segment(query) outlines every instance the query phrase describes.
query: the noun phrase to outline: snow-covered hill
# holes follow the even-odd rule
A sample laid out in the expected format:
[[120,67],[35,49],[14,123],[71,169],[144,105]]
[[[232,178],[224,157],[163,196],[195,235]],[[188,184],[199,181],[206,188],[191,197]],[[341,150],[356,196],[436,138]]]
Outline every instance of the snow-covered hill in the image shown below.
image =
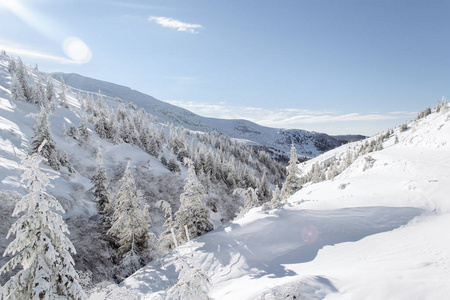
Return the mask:
[[[155,205],[157,201],[163,199],[168,201],[175,213],[180,205],[180,195],[183,190],[186,169],[182,162],[186,156],[195,163],[203,183],[207,185],[209,194],[205,201],[210,213],[210,222],[217,227],[234,217],[242,204],[242,199],[232,193],[236,187],[246,188],[250,185],[267,187],[266,191],[283,180],[284,167],[264,152],[259,153],[237,141],[215,133],[193,132],[180,127],[175,127],[157,122],[154,117],[137,108],[132,103],[125,103],[106,96],[94,95],[65,86],[65,104],[62,100],[62,84],[57,80],[49,78],[54,88],[52,104],[55,110],[48,109],[49,131],[54,141],[59,168],[52,169],[47,165],[42,165],[46,172],[56,176],[47,191],[61,203],[66,212],[63,216],[71,232],[70,238],[78,251],[75,257],[77,270],[89,271],[95,282],[114,279],[117,251],[98,219],[96,204],[91,180],[97,171],[96,152],[101,151],[107,173],[111,195],[115,195],[118,182],[128,161],[135,177],[137,187],[142,194],[143,200],[149,207],[151,217],[150,230],[157,235],[163,231],[162,225],[165,221],[162,210]],[[34,99],[40,99],[35,93],[31,100],[16,100],[11,92],[13,78],[8,69],[10,58],[4,54],[0,55],[0,254],[10,242],[5,238],[11,225],[16,218],[11,216],[15,204],[27,191],[20,181],[22,172],[21,160],[26,157],[35,134],[33,114],[38,114],[40,110]],[[26,67],[27,87],[34,93],[49,86],[49,80],[35,68]],[[108,114],[108,127],[114,130],[115,138],[100,135],[98,123],[102,114]],[[11,275],[0,274],[0,285]],[[11,257],[0,257],[1,266]],[[45,107],[51,102],[39,102]],[[80,134],[82,127],[87,136]],[[150,145],[155,147],[152,152]]]
[[[450,237],[448,230],[450,222],[450,112],[447,108],[409,124],[407,128],[398,128],[384,141],[382,150],[361,155],[344,171],[334,179],[306,185],[289,199],[289,203],[278,211],[263,213],[256,207],[242,218],[201,237],[179,249],[187,260],[191,255],[191,245],[194,251],[194,266],[203,270],[211,279],[210,296],[216,299],[446,299],[450,293]],[[166,289],[176,283],[177,277],[173,264],[176,259],[176,252],[136,272],[117,288],[110,286],[93,294],[90,299],[164,299]],[[316,163],[323,164],[333,157],[341,157],[361,146],[363,141],[343,146],[303,164],[302,168],[307,169]]]
[[277,129],[262,126],[246,120],[233,120],[208,118],[197,115],[187,110],[156,99],[152,97],[126,87],[86,77],[76,74],[54,73],[51,75],[56,79],[63,78],[68,85],[75,88],[96,93],[100,90],[104,94],[111,97],[117,97],[128,102],[131,102],[144,109],[149,113],[157,117],[160,122],[165,123],[172,123],[196,131],[216,131],[231,138],[235,138],[249,141],[267,147],[275,154],[288,156],[291,144],[294,143],[300,156],[314,157],[326,151],[335,148],[343,143],[334,138],[322,133],[313,132],[297,129]]

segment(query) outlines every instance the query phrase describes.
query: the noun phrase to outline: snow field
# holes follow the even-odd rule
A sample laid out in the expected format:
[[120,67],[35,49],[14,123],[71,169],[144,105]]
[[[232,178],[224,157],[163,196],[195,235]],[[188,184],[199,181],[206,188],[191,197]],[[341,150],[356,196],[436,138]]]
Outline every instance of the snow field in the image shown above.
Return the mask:
[[[449,282],[450,278],[450,237],[447,232],[450,224],[450,127],[448,113],[432,114],[421,120],[413,122],[406,132],[395,131],[400,141],[396,144],[393,136],[385,142],[383,150],[367,154],[375,159],[372,167],[364,169],[364,157],[360,157],[345,171],[333,180],[307,185],[289,199],[289,204],[282,209],[265,215],[256,207],[243,217],[195,240],[194,244],[197,265],[209,274],[212,280],[209,296],[218,299],[292,299],[293,295],[300,299],[446,299],[450,292]],[[122,288],[130,292],[138,292],[135,299],[164,299],[164,293],[160,279],[165,278],[166,285],[177,278],[170,266],[174,256],[169,255],[161,260],[161,265],[151,264],[134,274],[122,284]],[[311,160],[308,164],[327,159],[331,155],[345,154],[348,145]],[[135,287],[146,286],[145,292],[139,293],[142,289]],[[186,244],[181,250],[187,253],[188,249]]]

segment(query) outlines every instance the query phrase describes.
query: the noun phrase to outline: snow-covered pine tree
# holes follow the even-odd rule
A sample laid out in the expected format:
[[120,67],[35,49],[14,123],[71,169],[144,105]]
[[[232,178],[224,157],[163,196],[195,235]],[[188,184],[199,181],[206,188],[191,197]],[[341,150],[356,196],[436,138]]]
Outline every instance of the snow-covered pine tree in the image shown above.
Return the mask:
[[93,184],[94,194],[97,201],[97,209],[100,215],[103,215],[103,217],[108,217],[106,216],[111,214],[107,212],[107,208],[109,208],[110,198],[110,194],[108,186],[108,181],[106,171],[103,164],[103,158],[100,147],[97,150],[97,157],[96,159],[98,164],[97,168],[97,172],[92,178],[91,183]]
[[47,106],[50,112],[54,113],[55,111],[55,100],[54,102],[55,96],[55,92],[53,84],[52,79],[50,76],[47,80],[45,92],[45,95]]
[[61,106],[65,108],[69,109],[69,106],[67,102],[66,93],[66,88],[65,83],[63,78],[61,76],[60,81],[60,90],[58,94],[60,101]]
[[84,117],[78,127],[78,136],[80,143],[88,143],[91,134],[90,133],[87,126],[87,121]]
[[442,112],[440,111],[446,112],[448,110],[448,106],[447,101],[444,96],[441,100],[438,100],[438,102],[435,108],[436,112]]
[[151,256],[150,251],[150,244],[154,237],[149,232],[149,227],[151,220],[149,215],[148,206],[142,203],[142,198],[136,187],[136,184],[128,163],[123,176],[119,183],[119,188],[116,197],[116,204],[111,227],[108,231],[108,234],[116,238],[119,245],[119,256],[121,260],[121,272],[120,276],[125,277],[131,274],[143,266]]
[[268,179],[266,174],[265,171],[261,179],[259,180],[258,181],[258,197],[261,199],[268,199],[271,195],[271,191],[270,191]]
[[159,139],[161,138],[160,137],[159,133],[152,123],[149,128],[150,133],[149,131],[150,138],[148,142],[148,146],[147,151],[149,154],[157,158],[158,158],[159,154],[160,151],[161,153],[163,141]]
[[17,66],[15,59],[11,57],[8,61],[8,65],[7,69],[9,73],[13,74],[16,70]]
[[31,89],[28,83],[29,79],[29,76],[25,66],[20,58],[14,63],[14,69],[11,68],[13,72],[12,77],[11,90],[13,98],[16,100],[31,102],[32,104],[33,100],[31,94]]
[[11,94],[13,99],[17,101],[27,101],[27,97],[26,99],[24,88],[20,81],[18,76],[14,73],[13,73],[11,77],[11,83],[10,88]]
[[99,114],[95,120],[95,122],[94,127],[97,134],[103,139],[107,139],[109,136],[108,132],[109,130],[108,126],[109,124],[108,116],[105,114],[108,112],[104,112],[100,114]]
[[236,184],[233,174],[230,171],[227,176],[225,180],[224,181],[225,183],[229,189],[234,189],[234,188]]
[[168,164],[167,166],[170,171],[174,173],[181,173],[181,169],[175,158],[175,155],[171,150],[170,154]]
[[31,89],[32,95],[32,101],[39,106],[45,107],[48,111],[48,107],[46,99],[45,90],[40,72],[37,66],[36,67],[34,71],[35,71],[36,79]]
[[180,196],[180,201],[181,205],[175,215],[175,225],[178,229],[178,233],[177,237],[179,241],[185,241],[184,225],[187,225],[190,237],[194,237],[199,236],[213,229],[213,227],[209,220],[210,212],[205,206],[204,201],[206,194],[205,189],[198,179],[195,173],[195,169],[192,161],[187,159],[188,171],[188,176],[187,181],[184,187],[184,192]]
[[278,186],[277,186],[273,192],[272,190],[272,197],[271,201],[264,203],[263,207],[262,205],[262,210],[265,211],[269,210],[270,209],[277,209],[283,206],[284,204],[283,198],[282,200],[281,198],[281,194],[279,189]]
[[40,170],[40,162],[44,159],[39,155],[46,142],[45,139],[36,152],[26,157],[22,162],[25,171],[22,176],[22,182],[25,181],[29,192],[15,206],[13,216],[24,213],[12,226],[8,233],[7,238],[12,235],[17,236],[6,249],[4,255],[11,254],[17,254],[0,269],[0,273],[8,272],[21,265],[22,269],[5,283],[2,289],[1,299],[83,299],[87,298],[78,282],[79,278],[73,266],[74,262],[69,252],[75,253],[75,249],[65,233],[69,233],[67,226],[61,216],[54,210],[64,212],[63,208],[54,197],[46,193],[46,187],[50,185],[50,176]]
[[55,91],[52,78],[50,76],[47,80],[46,86],[45,95],[47,102],[54,102],[55,96]]
[[164,200],[161,200],[156,203],[156,206],[160,208],[164,213],[164,216],[166,219],[163,225],[166,229],[163,233],[160,234],[159,239],[160,246],[159,248],[163,251],[161,252],[165,253],[170,249],[172,248],[173,244],[173,240],[171,236],[171,231],[174,227],[174,223],[172,209],[169,202],[168,202]]
[[[178,257],[174,264],[177,272],[179,273],[178,282],[167,291],[166,300],[213,300],[207,294],[210,283],[210,277],[200,268],[196,268],[194,265],[194,253],[191,251],[191,258],[187,259],[181,255],[177,248]],[[178,247],[174,233],[171,230],[176,248]],[[190,240],[189,235],[186,240]],[[188,234],[186,229],[186,234]]]
[[239,213],[238,216],[239,217],[243,216],[246,213],[252,208],[257,207],[259,202],[257,194],[257,189],[250,187],[246,188],[248,189],[238,188],[233,191],[234,196],[235,195],[239,195],[244,198],[244,205]]
[[174,286],[169,289],[167,293],[166,300],[207,300],[212,299],[204,291],[208,289],[209,282],[209,278],[202,270],[198,268],[194,268],[190,267],[188,263],[183,260],[178,260],[175,265],[177,273],[179,271],[178,282]]
[[45,108],[41,107],[40,113],[36,114],[32,114],[35,120],[34,127],[34,131],[31,144],[31,154],[36,153],[40,146],[45,139],[47,141],[43,147],[41,151],[40,155],[46,159],[48,163],[53,169],[58,170],[60,169],[60,164],[57,158],[57,153],[55,143],[51,135],[50,130],[50,125],[47,114]]
[[298,160],[297,153],[294,144],[292,144],[290,153],[290,157],[289,164],[287,168],[287,174],[286,179],[281,191],[281,198],[286,199],[288,198],[297,191],[301,188],[301,184],[299,174],[300,176],[300,171],[298,165],[297,166]]

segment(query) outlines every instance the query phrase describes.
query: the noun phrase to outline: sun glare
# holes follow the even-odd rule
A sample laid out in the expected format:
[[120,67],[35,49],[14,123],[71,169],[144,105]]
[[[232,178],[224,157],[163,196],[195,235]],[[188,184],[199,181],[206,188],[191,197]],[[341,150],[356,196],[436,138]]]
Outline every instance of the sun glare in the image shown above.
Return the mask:
[[85,63],[90,61],[92,57],[92,54],[88,46],[80,39],[76,37],[71,37],[66,39],[63,43],[63,49],[67,56],[73,60],[80,63]]
[[17,14],[21,12],[23,10],[23,6],[21,4],[18,0],[0,0],[0,8],[6,8],[13,12]]

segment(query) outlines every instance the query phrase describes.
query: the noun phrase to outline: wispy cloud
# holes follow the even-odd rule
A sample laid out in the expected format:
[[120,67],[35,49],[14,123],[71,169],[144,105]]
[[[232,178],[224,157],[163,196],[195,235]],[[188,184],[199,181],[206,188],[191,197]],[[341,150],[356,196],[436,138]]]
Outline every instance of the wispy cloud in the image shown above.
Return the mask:
[[172,18],[166,17],[149,16],[149,21],[153,22],[164,27],[175,29],[178,31],[180,31],[192,33],[198,33],[197,29],[203,28],[202,27],[202,26],[198,24],[193,24],[180,21]]
[[44,60],[51,61],[63,64],[82,64],[83,62],[70,59],[65,57],[59,56],[54,55],[37,50],[21,45],[17,44],[7,41],[0,41],[0,49],[5,51],[9,54],[11,54],[23,57],[27,57]]
[[407,115],[414,116],[418,113],[417,112],[403,111],[393,111],[395,112],[391,112],[388,114],[395,115]]
[[[357,113],[345,113],[327,110],[321,111],[298,109],[294,108],[274,109],[270,109],[258,107],[242,106],[232,106],[222,102],[217,104],[208,104],[189,101],[166,101],[172,104],[185,108],[202,116],[229,119],[246,119],[265,126],[280,128],[311,128],[313,125],[319,128],[327,125],[332,127],[332,124],[343,127],[347,123],[356,123],[361,124],[379,122],[389,123],[388,127],[393,125],[390,124],[395,121],[402,122],[411,118],[416,112],[404,112],[372,113],[367,114]],[[388,129],[383,127],[380,130]]]

